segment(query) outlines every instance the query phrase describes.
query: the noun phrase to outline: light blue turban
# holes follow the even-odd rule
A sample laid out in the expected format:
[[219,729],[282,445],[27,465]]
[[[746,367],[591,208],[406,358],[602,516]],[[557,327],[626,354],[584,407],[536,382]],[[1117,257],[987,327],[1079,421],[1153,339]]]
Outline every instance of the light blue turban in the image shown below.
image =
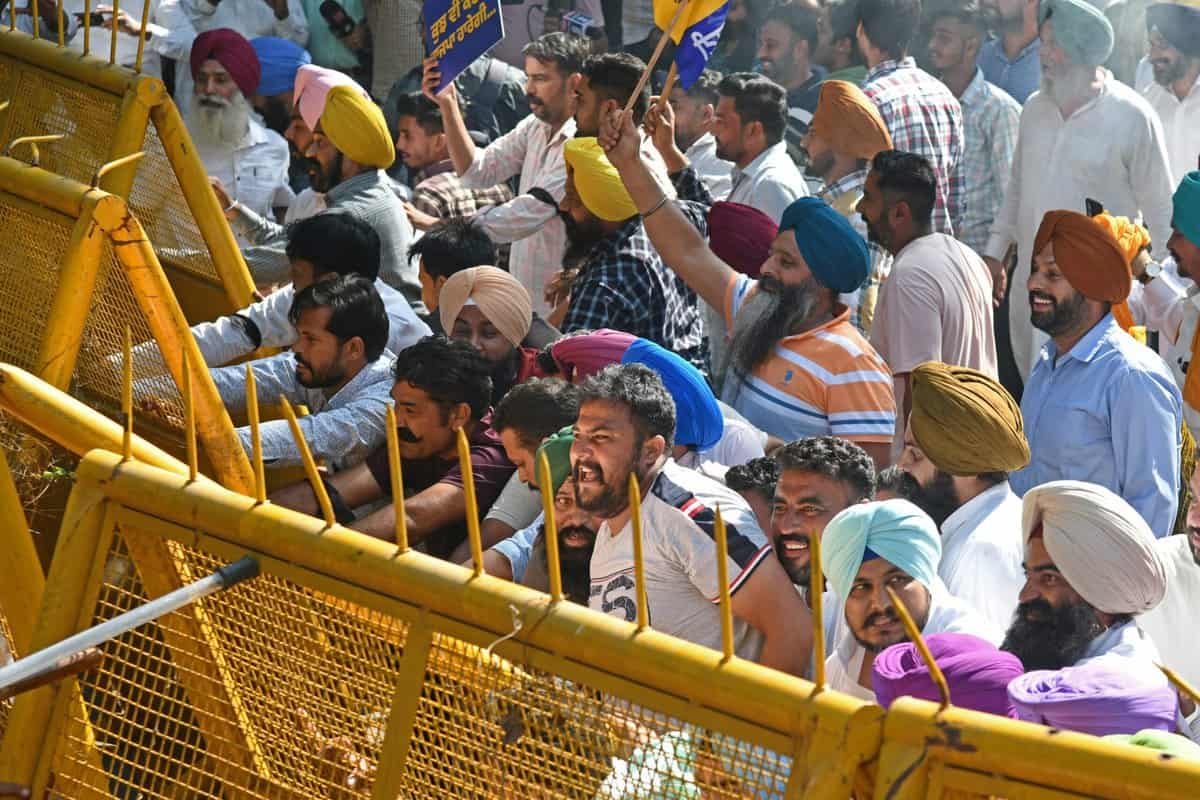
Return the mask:
[[846,598],[863,562],[873,557],[882,558],[911,576],[927,588],[935,586],[942,547],[939,532],[930,517],[908,500],[895,499],[886,501],[852,505],[835,516],[826,527],[821,539],[824,572],[838,598]]
[[844,216],[824,201],[814,197],[802,197],[792,202],[784,211],[779,227],[779,232],[792,231],[798,248],[814,277],[821,285],[843,294],[855,291],[865,283],[870,273],[871,261],[865,239],[851,225]]
[[293,92],[296,74],[300,67],[311,63],[311,56],[305,49],[292,41],[277,37],[257,37],[250,42],[256,53],[261,67],[261,75],[257,91],[258,95],[269,96]]
[[1186,174],[1173,195],[1173,209],[1172,226],[1194,245],[1200,246],[1200,171],[1195,170]]
[[723,416],[715,395],[698,369],[678,355],[649,340],[638,338],[630,344],[621,358],[621,364],[640,363],[655,371],[674,400],[676,407],[675,443],[705,450],[717,444],[723,433]]
[[1111,24],[1103,12],[1085,0],[1041,0],[1038,19],[1039,27],[1049,18],[1052,22],[1054,39],[1072,62],[1077,65],[1099,66],[1107,60],[1114,46],[1114,33]]

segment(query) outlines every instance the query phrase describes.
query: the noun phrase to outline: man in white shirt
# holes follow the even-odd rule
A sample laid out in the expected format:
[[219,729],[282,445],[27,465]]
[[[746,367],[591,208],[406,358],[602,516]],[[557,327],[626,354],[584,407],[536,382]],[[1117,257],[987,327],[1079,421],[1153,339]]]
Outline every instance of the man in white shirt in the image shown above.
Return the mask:
[[518,126],[481,150],[476,148],[465,126],[453,84],[440,94],[433,94],[440,76],[435,61],[426,60],[424,90],[441,108],[448,149],[456,171],[466,187],[484,188],[519,175],[519,195],[511,201],[479,212],[473,217],[497,244],[511,242],[510,271],[529,290],[536,312],[544,317],[551,310],[543,295],[547,284],[561,268],[566,246],[566,230],[556,211],[565,194],[566,172],[561,145],[575,135],[573,93],[586,52],[583,40],[560,33],[544,35],[524,48],[527,96],[531,112]]
[[826,661],[826,676],[829,688],[873,702],[872,668],[877,655],[889,646],[909,639],[887,589],[894,591],[923,635],[948,632],[967,633],[997,644],[1001,631],[947,591],[936,572],[942,549],[937,528],[925,513],[906,500],[895,499],[882,502],[853,504],[838,514],[826,526],[821,540],[824,572],[833,593],[842,602],[838,636]]
[[869,239],[883,245],[894,257],[890,274],[881,289],[871,331],[871,342],[892,370],[897,416],[892,456],[898,456],[904,441],[904,429],[910,407],[910,372],[922,362],[937,361],[975,369],[993,378],[997,373],[991,280],[986,267],[974,250],[945,234],[933,232],[932,222],[937,180],[929,162],[919,155],[892,150],[880,152],[873,160],[858,209],[867,223]]
[[917,488],[909,498],[927,513],[941,529],[943,550],[937,573],[952,594],[965,602],[1002,630],[1011,623],[1024,578],[1022,572],[1023,543],[1019,534],[1022,503],[1008,485],[1007,472],[1024,467],[1031,456],[1023,433],[1020,409],[1000,383],[974,370],[928,361],[911,372],[912,409],[899,466],[914,478]]
[[249,41],[230,29],[209,30],[197,37],[190,55],[191,74],[196,83],[195,94],[185,109],[185,122],[208,176],[219,181],[228,197],[261,216],[273,216],[275,208],[286,208],[294,197],[288,181],[290,151],[283,137],[261,124],[248,99],[256,94],[260,75],[259,59]]
[[[278,402],[281,394],[293,404],[305,404],[311,413],[300,419],[301,430],[314,456],[341,470],[361,462],[386,439],[386,410],[390,401],[392,356],[385,350],[387,322],[383,304],[369,279],[360,276],[344,276],[311,284],[296,295],[288,314],[299,333],[291,352],[252,362],[260,408]],[[269,466],[296,466],[302,461],[287,420],[278,419],[260,424],[264,462]],[[246,411],[245,364],[213,369],[212,376],[223,403],[233,412]],[[251,431],[247,425],[236,431],[247,454],[251,454]]]
[[717,503],[725,520],[728,538],[728,571],[736,652],[768,666],[800,676],[810,660],[811,620],[769,547],[748,506],[735,492],[693,471],[679,468],[668,458],[675,427],[675,405],[657,375],[644,365],[608,366],[582,384],[580,409],[571,454],[578,506],[602,518],[590,564],[590,607],[629,622],[638,620],[637,589],[634,579],[632,513],[628,484],[630,474],[637,475],[643,496],[641,511],[646,595],[649,608],[643,610],[655,629],[715,649],[721,645],[713,503]]
[[717,142],[716,157],[733,162],[732,185],[728,200],[760,209],[774,220],[779,220],[794,199],[810,194],[804,178],[788,154],[784,138],[788,118],[787,95],[783,88],[765,77],[751,73],[735,73],[724,77],[718,87],[719,95],[713,132]]
[[1196,168],[1200,153],[1200,8],[1183,3],[1166,2],[1153,4],[1145,11],[1149,45],[1149,60],[1155,80],[1143,90],[1143,94],[1158,115],[1162,125],[1171,173],[1176,180]]
[[996,216],[984,255],[995,281],[1008,278],[1001,263],[1011,245],[1016,243],[1016,267],[1010,279],[1009,317],[1013,355],[1022,380],[1027,380],[1046,337],[1033,329],[1026,283],[1029,277],[1035,236],[1046,211],[1060,209],[1082,212],[1087,198],[1099,201],[1113,214],[1134,219],[1141,215],[1156,247],[1164,246],[1169,236],[1170,198],[1173,184],[1159,119],[1145,99],[1100,68],[1112,49],[1113,33],[1107,18],[1084,0],[1046,0],[1039,14],[1043,89],[1029,98],[1022,111],[1017,147],[1005,200]]
[[719,100],[718,86],[722,76],[712,70],[704,70],[690,88],[686,90],[676,84],[672,89],[668,99],[674,114],[674,136],[677,147],[681,150],[715,201],[725,200],[731,191],[733,163],[717,157],[717,142],[712,132],[715,124],[716,106]]

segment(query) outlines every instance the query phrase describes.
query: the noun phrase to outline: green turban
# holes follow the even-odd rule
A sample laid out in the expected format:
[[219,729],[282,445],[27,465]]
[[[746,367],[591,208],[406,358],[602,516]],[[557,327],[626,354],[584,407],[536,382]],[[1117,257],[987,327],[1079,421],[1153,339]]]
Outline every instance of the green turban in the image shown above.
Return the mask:
[[550,470],[553,492],[557,493],[571,472],[570,452],[573,442],[573,428],[569,426],[563,428],[545,439],[537,450],[536,475],[539,482],[541,477],[540,459],[542,454],[546,455]]
[[1155,729],[1147,729],[1135,734],[1114,734],[1103,736],[1106,740],[1123,742],[1132,745],[1159,751],[1171,756],[1196,760],[1200,760],[1200,746],[1183,736]]
[[1038,17],[1039,29],[1048,20],[1052,21],[1054,39],[1074,65],[1099,66],[1107,60],[1114,46],[1114,34],[1111,24],[1103,12],[1085,0],[1041,0]]

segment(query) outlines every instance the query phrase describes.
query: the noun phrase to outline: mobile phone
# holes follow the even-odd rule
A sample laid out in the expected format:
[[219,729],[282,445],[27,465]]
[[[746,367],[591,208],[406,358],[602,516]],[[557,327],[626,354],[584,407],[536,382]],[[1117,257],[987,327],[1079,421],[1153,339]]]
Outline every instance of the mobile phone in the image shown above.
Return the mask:
[[319,8],[320,13],[333,33],[340,38],[350,35],[356,27],[356,23],[339,3],[335,0],[323,0]]
[[1092,217],[1097,216],[1105,211],[1102,203],[1091,198],[1085,198],[1085,209],[1087,216]]
[[[91,12],[88,18],[88,25],[94,27],[103,25],[105,20],[104,15],[100,12]],[[84,15],[81,11],[74,14],[79,24],[84,24]]]

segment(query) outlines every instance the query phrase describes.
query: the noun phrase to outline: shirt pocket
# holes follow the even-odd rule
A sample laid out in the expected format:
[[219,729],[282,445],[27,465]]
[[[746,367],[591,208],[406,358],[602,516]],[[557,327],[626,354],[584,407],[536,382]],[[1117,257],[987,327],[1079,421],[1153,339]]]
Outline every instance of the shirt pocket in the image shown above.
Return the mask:
[[1056,460],[1074,461],[1077,456],[1092,447],[1111,442],[1111,429],[1107,419],[1099,413],[1098,399],[1095,395],[1088,397],[1088,392],[1080,392],[1074,396],[1051,401],[1046,407],[1039,425],[1040,449]]

